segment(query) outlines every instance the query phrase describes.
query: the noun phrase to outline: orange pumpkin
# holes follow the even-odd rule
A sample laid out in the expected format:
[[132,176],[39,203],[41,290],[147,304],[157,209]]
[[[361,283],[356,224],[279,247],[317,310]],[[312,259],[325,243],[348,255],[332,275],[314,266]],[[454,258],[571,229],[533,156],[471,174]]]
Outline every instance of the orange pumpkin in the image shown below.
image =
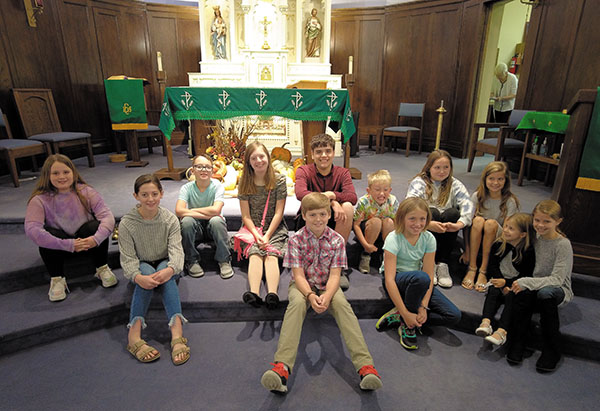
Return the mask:
[[279,160],[284,161],[289,163],[291,160],[292,155],[290,151],[284,148],[288,143],[289,142],[285,142],[281,147],[277,147],[273,148],[271,155],[271,161]]

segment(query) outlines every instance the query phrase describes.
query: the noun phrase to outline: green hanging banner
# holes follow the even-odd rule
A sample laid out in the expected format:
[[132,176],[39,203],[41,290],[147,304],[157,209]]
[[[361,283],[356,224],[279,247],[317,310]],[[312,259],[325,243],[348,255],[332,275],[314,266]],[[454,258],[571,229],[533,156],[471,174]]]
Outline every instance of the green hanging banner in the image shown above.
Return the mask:
[[105,88],[110,117],[113,130],[123,130],[144,129],[148,128],[144,98],[143,79],[132,79],[112,80],[104,80]]
[[600,87],[598,87],[596,99],[584,148],[580,164],[579,177],[576,184],[576,188],[585,190],[596,191],[600,191]]

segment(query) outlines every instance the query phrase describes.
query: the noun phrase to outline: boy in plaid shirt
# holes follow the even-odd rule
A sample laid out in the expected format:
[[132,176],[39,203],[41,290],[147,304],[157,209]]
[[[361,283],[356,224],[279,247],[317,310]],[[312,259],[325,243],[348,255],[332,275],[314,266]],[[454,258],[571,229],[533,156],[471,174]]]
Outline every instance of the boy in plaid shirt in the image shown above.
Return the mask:
[[277,349],[274,358],[274,367],[263,374],[261,381],[262,385],[269,390],[283,393],[287,392],[287,380],[295,362],[303,324],[309,304],[318,315],[329,310],[334,317],[350,353],[352,361],[361,378],[360,388],[364,390],[375,390],[381,387],[382,383],[373,365],[373,360],[369,352],[357,319],[350,305],[339,287],[341,269],[347,267],[344,238],[327,225],[331,212],[330,201],[323,193],[310,193],[301,200],[301,211],[306,225],[289,238],[283,266],[291,268],[293,277],[288,290],[289,303],[284,317]]

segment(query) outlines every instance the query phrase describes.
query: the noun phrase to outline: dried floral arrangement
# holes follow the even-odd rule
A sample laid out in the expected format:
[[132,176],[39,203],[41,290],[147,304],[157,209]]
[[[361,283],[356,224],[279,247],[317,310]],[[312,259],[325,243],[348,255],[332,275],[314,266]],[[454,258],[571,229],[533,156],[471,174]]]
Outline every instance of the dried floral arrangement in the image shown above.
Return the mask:
[[221,160],[230,165],[234,160],[242,164],[246,146],[247,140],[254,130],[259,122],[259,118],[252,120],[240,117],[226,120],[217,120],[215,125],[211,127],[213,132],[207,138],[212,146],[206,149],[206,153],[216,160]]

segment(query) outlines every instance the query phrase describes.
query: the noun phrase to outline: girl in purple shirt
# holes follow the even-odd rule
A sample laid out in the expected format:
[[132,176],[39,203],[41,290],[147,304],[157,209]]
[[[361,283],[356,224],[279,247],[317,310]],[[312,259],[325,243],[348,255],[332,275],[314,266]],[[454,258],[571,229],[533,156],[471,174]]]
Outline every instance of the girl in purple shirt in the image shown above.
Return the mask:
[[113,230],[115,222],[114,217],[97,191],[85,183],[70,159],[60,153],[48,157],[43,166],[39,180],[28,202],[25,220],[25,233],[39,248],[39,252],[51,278],[49,297],[50,301],[60,301],[65,299],[68,289],[64,275],[64,261],[76,253],[80,254],[93,263],[96,268],[95,277],[101,280],[104,288],[115,286],[118,280],[107,265],[108,239]]

